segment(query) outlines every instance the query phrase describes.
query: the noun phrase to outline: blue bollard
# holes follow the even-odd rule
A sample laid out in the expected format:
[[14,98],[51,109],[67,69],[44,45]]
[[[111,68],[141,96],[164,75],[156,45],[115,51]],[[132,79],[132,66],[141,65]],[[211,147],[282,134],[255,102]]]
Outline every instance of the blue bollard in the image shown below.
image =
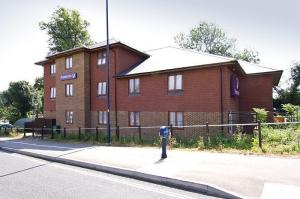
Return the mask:
[[167,149],[167,140],[169,132],[168,128],[164,126],[160,127],[160,135],[162,138],[162,150],[161,159],[163,159],[167,158],[166,147]]

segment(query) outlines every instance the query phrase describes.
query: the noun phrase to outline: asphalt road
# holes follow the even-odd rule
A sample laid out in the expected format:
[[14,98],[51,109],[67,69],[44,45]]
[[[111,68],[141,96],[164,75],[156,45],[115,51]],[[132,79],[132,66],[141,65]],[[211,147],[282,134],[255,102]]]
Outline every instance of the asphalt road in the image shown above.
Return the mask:
[[74,199],[79,198],[118,198],[122,199],[131,198],[147,198],[151,199],[156,198],[199,198],[208,199],[213,197],[203,195],[167,187],[150,183],[99,172],[45,161],[11,153],[8,153],[0,151],[0,199],[21,199],[25,198],[28,199],[43,198],[48,199],[53,198],[58,199],[62,198],[65,199],[70,198]]

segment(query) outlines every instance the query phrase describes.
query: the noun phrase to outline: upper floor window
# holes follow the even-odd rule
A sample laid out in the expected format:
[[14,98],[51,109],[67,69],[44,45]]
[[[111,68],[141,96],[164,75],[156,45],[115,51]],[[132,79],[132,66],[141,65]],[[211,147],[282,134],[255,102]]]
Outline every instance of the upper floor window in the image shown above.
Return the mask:
[[66,69],[72,68],[73,65],[72,58],[71,56],[66,58],[66,64],[65,62]]
[[98,120],[99,124],[107,124],[107,112],[105,111],[99,111],[98,116]]
[[129,125],[132,126],[139,126],[140,124],[140,112],[129,112]]
[[66,113],[65,118],[66,116],[65,120],[66,118],[66,123],[68,124],[72,124],[73,122],[73,111],[66,111]]
[[135,79],[130,79],[129,82],[129,95],[139,95],[140,91],[140,82],[139,78],[133,78]]
[[106,52],[104,51],[99,51],[98,54],[98,58],[97,65],[100,66],[105,64],[106,62]]
[[169,112],[169,125],[171,125],[175,126],[179,128],[182,128],[183,126],[183,112]]
[[56,98],[56,88],[55,87],[51,87],[50,92],[50,98]]
[[98,82],[98,95],[106,95],[107,88],[106,83],[107,82]]
[[56,65],[54,62],[52,65],[51,63],[50,74],[52,75],[56,74]]
[[180,74],[176,74],[178,75],[170,75],[168,78],[168,90],[171,91],[181,90],[183,89],[182,82],[182,75]]
[[66,96],[73,96],[73,84],[66,84],[65,86],[65,90]]

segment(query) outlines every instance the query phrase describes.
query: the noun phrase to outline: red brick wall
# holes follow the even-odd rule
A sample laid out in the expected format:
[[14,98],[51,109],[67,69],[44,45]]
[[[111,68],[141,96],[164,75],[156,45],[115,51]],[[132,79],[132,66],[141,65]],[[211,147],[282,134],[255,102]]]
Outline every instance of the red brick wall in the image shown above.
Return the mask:
[[[111,110],[115,110],[115,92],[114,94],[115,89],[119,89],[119,87],[116,88],[115,85],[116,81],[115,80],[114,75],[128,69],[128,68],[144,59],[144,57],[134,52],[128,50],[121,46],[117,47],[111,48],[110,53],[110,94]],[[97,96],[97,85],[99,81],[106,81],[106,65],[99,67],[97,65],[97,57],[98,51],[91,53],[91,91],[91,111],[104,110],[106,109],[106,96]]]
[[55,87],[56,85],[55,75],[50,75],[51,64],[45,64],[44,67],[44,111],[55,111],[56,109],[56,103],[55,99],[50,99],[50,92],[51,87]]
[[[117,93],[118,99],[118,110],[121,111],[173,111],[207,112],[220,112],[220,79],[219,70],[218,66],[213,68],[188,70],[180,72],[159,74],[143,76],[140,77],[140,96],[128,96],[128,84],[129,78],[119,79],[118,82],[118,89]],[[172,96],[168,95],[168,76],[173,74],[183,74],[183,86],[184,94],[181,96]],[[229,91],[228,89],[224,94]]]
[[252,111],[253,106],[254,107],[259,108],[265,108],[269,111],[272,111],[273,107],[272,93],[273,81],[272,75],[266,74],[264,75],[249,75],[241,79],[240,87],[241,85],[240,94],[240,104],[239,106],[241,111]]

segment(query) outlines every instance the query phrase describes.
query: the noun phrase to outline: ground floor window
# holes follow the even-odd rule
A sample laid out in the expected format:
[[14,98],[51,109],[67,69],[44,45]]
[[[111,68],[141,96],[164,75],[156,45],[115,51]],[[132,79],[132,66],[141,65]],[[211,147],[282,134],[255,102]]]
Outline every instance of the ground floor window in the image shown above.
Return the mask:
[[169,125],[171,125],[175,126],[179,128],[182,128],[183,126],[183,112],[169,112]]
[[140,112],[129,112],[129,125],[132,126],[139,126],[140,124]]
[[107,112],[105,111],[99,111],[98,114],[98,123],[101,124],[107,124]]
[[66,123],[68,124],[72,124],[73,122],[73,114],[74,116],[73,111],[66,111],[66,116],[65,114],[66,118]]

